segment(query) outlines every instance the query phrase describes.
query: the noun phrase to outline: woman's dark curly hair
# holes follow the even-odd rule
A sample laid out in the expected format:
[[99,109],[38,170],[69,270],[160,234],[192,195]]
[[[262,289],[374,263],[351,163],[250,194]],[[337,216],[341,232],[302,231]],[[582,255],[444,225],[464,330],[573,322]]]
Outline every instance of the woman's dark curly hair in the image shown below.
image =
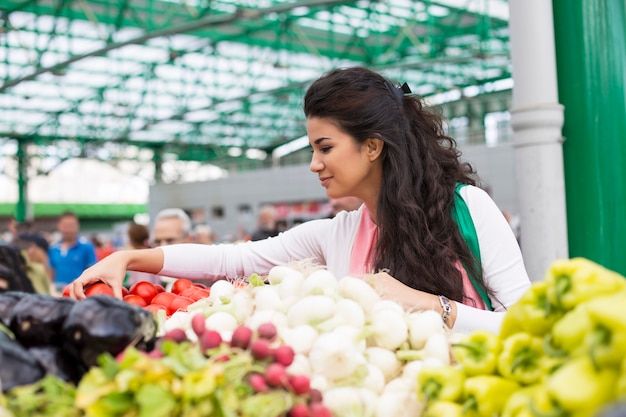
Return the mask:
[[385,142],[382,153],[383,175],[375,219],[379,229],[374,258],[374,271],[387,269],[391,275],[410,287],[434,294],[441,294],[462,303],[464,297],[461,274],[454,264],[461,260],[471,275],[480,278],[478,283],[487,291],[479,265],[462,237],[451,213],[456,183],[476,185],[476,174],[469,164],[460,162],[455,140],[445,134],[441,116],[427,110],[419,97],[406,95],[383,76],[365,68],[336,69],[314,82],[307,91],[304,102],[305,117],[327,118],[360,143],[369,138],[377,138]]

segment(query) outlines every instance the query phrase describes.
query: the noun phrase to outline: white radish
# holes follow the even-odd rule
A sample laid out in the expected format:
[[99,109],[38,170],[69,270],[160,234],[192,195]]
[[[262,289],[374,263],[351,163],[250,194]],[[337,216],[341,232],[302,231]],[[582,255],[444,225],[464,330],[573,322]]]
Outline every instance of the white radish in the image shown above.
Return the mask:
[[382,371],[386,382],[388,382],[399,375],[402,370],[402,362],[397,357],[395,353],[387,349],[374,346],[376,347],[368,347],[365,351],[365,356],[368,362]]
[[249,317],[245,323],[250,328],[255,332],[261,324],[268,323],[272,323],[278,328],[287,326],[287,317],[283,313],[273,310],[259,310],[261,311],[256,311]]
[[277,286],[271,285],[266,285],[261,287],[255,287],[255,292],[254,301],[256,310],[274,310],[282,312],[286,312],[286,307],[280,297],[278,291]]
[[351,376],[360,364],[364,362],[363,357],[355,354],[356,346],[352,338],[343,333],[336,332],[322,334],[316,339],[309,353],[309,359],[312,369],[315,374],[319,374],[330,380],[337,380]]
[[335,301],[329,297],[321,295],[310,295],[302,298],[295,302],[287,311],[287,318],[290,326],[296,326],[304,324],[316,325],[332,317],[335,313]]
[[238,323],[244,323],[247,319],[254,311],[254,304],[251,293],[245,290],[239,290],[234,293],[231,299],[231,312],[236,319],[237,319]]
[[372,286],[360,279],[349,276],[340,279],[337,285],[337,292],[343,297],[351,299],[355,301],[364,309],[366,313],[369,313],[375,304],[380,300],[380,296]]
[[423,349],[427,339],[433,334],[438,333],[442,334],[445,333],[445,329],[443,321],[440,314],[433,310],[426,310],[419,312],[415,312],[408,315],[409,337],[410,345],[412,349]]
[[212,314],[205,319],[205,325],[207,329],[215,330],[221,334],[223,338],[227,333],[231,333],[238,325],[236,318],[231,314],[227,312],[223,311],[219,311]]
[[448,365],[450,364],[450,354],[449,343],[445,335],[440,333],[435,333],[430,336],[427,340],[423,349],[425,358],[434,358],[440,360],[443,364]]
[[386,417],[409,416],[418,416],[422,415],[423,405],[418,399],[415,393],[409,392],[402,393],[398,392],[385,392],[378,398],[375,417]]
[[303,293],[312,295],[317,294],[329,295],[331,296],[335,294],[337,286],[337,278],[329,271],[324,269],[320,269],[313,272],[308,276],[306,278],[303,284],[302,289]]
[[223,299],[227,300],[231,299],[235,291],[233,284],[229,280],[222,279],[215,282],[211,285],[210,290],[209,300],[214,304],[224,304]]
[[365,388],[351,387],[334,387],[323,392],[323,403],[329,410],[333,417],[374,417],[376,406],[377,395],[373,392]]
[[302,375],[310,377],[312,374],[312,372],[308,357],[303,354],[296,353],[294,357],[293,361],[286,369],[289,374],[294,375]]
[[314,342],[318,336],[318,333],[316,329],[309,325],[304,324],[292,328],[288,327],[283,327],[279,328],[279,334],[284,343],[292,348],[296,354],[308,354]]
[[401,314],[404,314],[404,308],[398,303],[394,301],[390,300],[379,300],[372,308],[371,313],[374,314],[378,311],[379,311],[387,309],[393,310]]
[[424,366],[424,361],[420,360],[415,360],[406,363],[403,367],[401,377],[408,380],[417,380],[417,376],[421,371]]
[[283,301],[300,298],[303,294],[302,293],[302,287],[305,280],[301,273],[293,273],[285,276],[282,281],[275,286],[278,288],[278,292],[280,296]]
[[303,276],[300,272],[295,269],[288,266],[280,265],[281,266],[276,266],[271,269],[268,274],[267,278],[270,284],[275,285],[280,284],[284,279],[286,277],[290,275],[298,275]]
[[351,326],[356,328],[362,330],[365,324],[365,313],[361,306],[353,300],[347,298],[343,298],[336,302],[334,316],[318,325],[317,328],[321,331],[331,331],[340,326]]
[[399,393],[403,393],[410,392],[416,388],[417,384],[417,379],[413,380],[402,377],[397,377],[399,378],[395,378],[388,382],[383,391],[383,394],[388,392]]
[[372,391],[377,394],[381,394],[385,386],[386,381],[383,372],[377,367],[371,364],[367,364],[367,376],[361,380],[360,386],[368,389]]
[[377,346],[391,350],[396,350],[408,339],[408,326],[405,320],[404,314],[401,314],[394,310],[390,309],[384,309],[378,311],[372,315],[371,321],[369,326],[369,330],[371,335],[368,339],[369,346]]

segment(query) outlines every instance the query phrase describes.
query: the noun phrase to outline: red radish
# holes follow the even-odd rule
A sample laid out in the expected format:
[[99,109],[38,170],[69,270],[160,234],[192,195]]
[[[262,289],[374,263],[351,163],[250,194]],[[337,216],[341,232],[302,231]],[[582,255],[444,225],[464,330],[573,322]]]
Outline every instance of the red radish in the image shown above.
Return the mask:
[[205,323],[205,319],[204,314],[200,313],[196,313],[192,318],[191,322],[191,326],[195,334],[199,337],[205,332],[206,328]]
[[215,348],[221,345],[222,341],[221,336],[219,332],[213,330],[207,329],[203,333],[200,337],[200,345],[203,352],[207,351],[206,350]]
[[286,370],[284,366],[278,363],[270,363],[265,371],[265,375],[268,385],[276,387],[286,386],[288,383],[288,376]]
[[178,343],[180,343],[188,340],[185,331],[181,329],[177,328],[175,329],[169,330],[163,337],[163,339],[168,340],[172,340]]
[[330,411],[320,402],[314,402],[316,403],[312,403],[309,407],[310,413],[310,417],[332,417],[332,415]]
[[304,375],[293,375],[288,377],[289,385],[291,387],[295,394],[300,395],[308,394],[311,390],[310,385],[310,380],[308,376]]
[[295,356],[295,352],[290,346],[286,345],[281,345],[275,348],[273,352],[276,363],[277,362],[284,366],[288,366],[292,364]]
[[310,390],[309,397],[309,401],[311,404],[316,403],[321,403],[323,399],[322,392],[317,389],[313,388]]
[[257,373],[253,373],[248,376],[248,381],[250,385],[255,392],[265,392],[269,391],[269,388],[266,382],[264,377],[261,374]]
[[302,403],[298,403],[293,406],[289,411],[287,415],[289,417],[308,417],[310,416],[309,409],[307,405]]
[[250,348],[251,353],[254,358],[258,360],[264,360],[272,357],[272,350],[270,346],[268,341],[264,339],[256,339],[251,343]]
[[245,326],[238,326],[233,332],[231,339],[231,346],[236,347],[246,350],[250,344],[251,339],[253,332],[249,327]]
[[159,359],[164,357],[165,355],[160,350],[155,348],[148,353],[148,357],[152,358],[153,359]]
[[277,335],[277,331],[276,326],[272,323],[268,322],[260,325],[257,330],[258,334],[260,338],[265,339],[269,341],[273,341],[276,337]]

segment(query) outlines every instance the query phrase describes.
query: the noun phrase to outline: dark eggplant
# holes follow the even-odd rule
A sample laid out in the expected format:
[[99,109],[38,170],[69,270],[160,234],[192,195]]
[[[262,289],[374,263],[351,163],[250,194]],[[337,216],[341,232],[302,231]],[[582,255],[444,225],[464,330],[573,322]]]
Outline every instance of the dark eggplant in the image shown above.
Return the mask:
[[65,381],[77,384],[87,370],[80,360],[62,347],[50,345],[51,346],[42,346],[32,347],[27,350],[32,357],[37,360],[44,369],[47,375],[54,375]]
[[129,304],[109,296],[92,296],[74,304],[63,326],[63,332],[68,349],[74,349],[73,353],[79,357],[88,368],[97,364],[97,358],[103,353],[107,352],[114,356],[121,352],[129,345],[135,345],[139,348],[143,348],[155,342],[157,327],[153,314],[140,307]]
[[76,300],[68,298],[59,298],[42,294],[30,294],[22,298],[14,307],[9,328],[10,327],[19,342],[26,347],[56,344],[62,342],[62,326],[72,307],[77,304]]
[[34,383],[45,376],[45,370],[32,355],[16,341],[12,339],[3,332],[0,332],[0,383],[3,393],[15,387]]
[[29,293],[17,291],[7,291],[5,292],[0,292],[0,323],[8,327],[10,326],[10,322],[12,315],[13,310],[15,305],[24,297],[29,295]]

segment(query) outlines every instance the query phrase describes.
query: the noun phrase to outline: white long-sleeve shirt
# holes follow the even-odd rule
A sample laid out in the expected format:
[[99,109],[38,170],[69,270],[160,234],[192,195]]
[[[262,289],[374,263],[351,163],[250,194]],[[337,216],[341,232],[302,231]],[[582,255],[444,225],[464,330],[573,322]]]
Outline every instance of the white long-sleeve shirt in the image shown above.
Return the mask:
[[[332,219],[311,220],[286,231],[275,237],[259,241],[231,244],[209,245],[182,244],[161,247],[164,253],[164,266],[158,274],[193,279],[214,279],[226,277],[246,277],[254,273],[264,275],[274,266],[307,259],[323,265],[339,279],[350,274],[350,257],[362,209],[350,212],[341,212]],[[531,285],[526,271],[519,246],[511,229],[499,208],[481,188],[471,186],[461,188],[461,194],[469,209],[479,240],[482,267],[485,281],[494,294],[491,301],[495,311],[486,311],[457,303],[457,316],[453,330],[466,333],[480,328],[498,332],[505,310],[523,295]]]

